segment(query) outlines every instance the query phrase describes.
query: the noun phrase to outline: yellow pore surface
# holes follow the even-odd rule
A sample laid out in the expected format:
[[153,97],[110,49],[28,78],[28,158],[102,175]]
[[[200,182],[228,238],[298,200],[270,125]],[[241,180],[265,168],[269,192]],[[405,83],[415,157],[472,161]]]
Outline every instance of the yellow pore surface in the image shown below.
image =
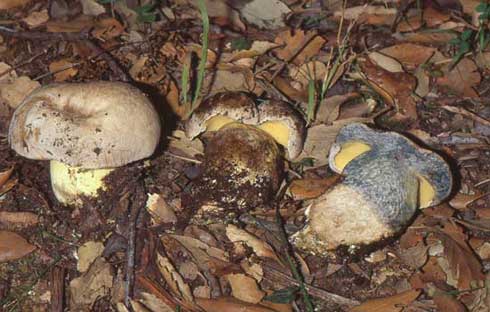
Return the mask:
[[113,169],[83,169],[76,167],[71,167],[61,162],[52,160],[50,163],[50,171],[52,188],[57,199],[64,204],[81,204],[79,197],[83,195],[90,197],[96,197],[99,189],[103,190],[106,188],[103,182],[103,178],[107,176]]
[[[270,135],[274,138],[276,142],[285,147],[288,147],[289,137],[290,132],[289,128],[285,122],[279,121],[269,121],[259,125],[258,128],[264,131]],[[231,118],[223,116],[215,116],[206,121],[206,131],[217,131],[224,126],[231,123],[236,121]]]
[[418,193],[419,207],[421,208],[425,208],[431,206],[436,194],[434,189],[432,185],[423,177],[419,176],[418,178],[419,182],[419,195]]
[[364,153],[371,150],[370,146],[366,144],[361,142],[356,141],[354,142],[348,142],[342,145],[340,151],[335,155],[334,160],[335,167],[342,172],[346,165],[355,158]]

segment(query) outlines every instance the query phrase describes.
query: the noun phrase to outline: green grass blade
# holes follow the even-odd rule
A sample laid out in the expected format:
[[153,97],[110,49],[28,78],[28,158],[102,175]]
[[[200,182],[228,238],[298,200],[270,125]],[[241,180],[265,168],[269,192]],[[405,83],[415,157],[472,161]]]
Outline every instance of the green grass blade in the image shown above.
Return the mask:
[[192,110],[194,109],[200,94],[205,75],[205,66],[207,61],[207,57],[209,38],[209,30],[210,28],[209,19],[205,2],[204,0],[198,0],[198,6],[200,11],[202,22],[203,27],[202,40],[202,45],[201,56],[200,61],[198,67],[198,72],[196,86],[192,102],[191,109]]

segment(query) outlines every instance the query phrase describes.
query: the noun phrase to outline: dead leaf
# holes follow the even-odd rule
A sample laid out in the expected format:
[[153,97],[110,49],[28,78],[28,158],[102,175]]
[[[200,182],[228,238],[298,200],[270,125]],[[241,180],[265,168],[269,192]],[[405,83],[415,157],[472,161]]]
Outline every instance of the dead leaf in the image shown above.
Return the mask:
[[[222,25],[226,25],[230,24],[234,26],[238,29],[242,31],[246,31],[246,26],[241,20],[238,12],[231,7],[227,1],[219,0],[206,0],[205,2],[209,17],[211,17],[216,24]],[[197,9],[198,5],[198,0],[191,0],[192,3]]]
[[[183,48],[183,52],[178,53],[180,63],[181,62],[182,63],[186,62],[184,60],[187,56],[187,54],[194,53],[197,57],[199,59],[201,58],[201,54],[202,46],[198,44],[192,43],[190,43]],[[210,69],[214,67],[217,61],[217,56],[216,54],[213,50],[209,49],[207,51],[207,55],[205,68]]]
[[294,200],[301,200],[312,199],[318,197],[324,193],[333,185],[339,180],[340,176],[336,175],[327,178],[319,179],[307,178],[299,180],[293,180],[289,188],[289,190]]
[[259,303],[265,294],[262,290],[260,290],[255,279],[251,277],[241,273],[231,274],[225,275],[228,281],[232,290],[232,296],[240,300],[250,303]]
[[157,265],[165,280],[174,294],[182,298],[187,302],[195,302],[190,288],[188,284],[184,281],[182,277],[177,271],[167,257],[165,257],[158,253],[157,256]]
[[271,29],[275,29],[286,26],[284,22],[286,15],[290,13],[291,11],[288,6],[281,1],[277,0],[250,0],[252,1],[241,2],[237,2],[237,8],[244,19],[248,22],[260,28]]
[[383,54],[379,52],[374,51],[369,53],[368,56],[371,61],[378,66],[392,73],[400,73],[405,71],[399,61],[389,56]]
[[34,28],[39,26],[43,24],[49,20],[48,9],[43,9],[45,10],[37,11],[33,12],[23,19],[23,20],[29,27],[30,28]]
[[255,304],[248,303],[229,297],[223,297],[215,299],[208,299],[196,298],[197,304],[203,308],[207,312],[216,312],[220,311],[233,312],[275,312],[277,311]]
[[310,61],[298,67],[298,66],[291,65],[289,69],[289,76],[294,80],[301,85],[301,88],[296,89],[306,89],[310,80],[319,81],[323,80],[327,72],[327,68],[322,62],[316,61]]
[[184,118],[188,115],[190,110],[190,106],[180,102],[179,89],[177,85],[173,79],[165,79],[162,83],[163,93],[165,97],[166,102],[174,113],[180,118]]
[[146,208],[150,214],[152,218],[153,224],[159,225],[163,223],[177,223],[177,217],[173,209],[165,200],[161,195],[154,193],[151,194],[148,194],[147,202],[146,204]]
[[307,103],[308,101],[308,96],[307,89],[299,90],[295,88],[291,85],[290,81],[280,76],[277,76],[273,81],[274,86],[280,91],[286,95],[287,97],[299,102]]
[[466,237],[461,228],[451,223],[447,222],[445,225],[443,232],[434,233],[441,241],[444,247],[444,254],[446,255],[452,273],[458,282],[458,289],[471,289],[474,283],[483,280],[484,276],[482,273],[482,267],[480,263],[469,246],[466,241]]
[[14,226],[27,227],[36,225],[39,221],[39,216],[31,212],[16,212],[4,211],[0,211],[0,223],[1,223],[7,226]]
[[124,27],[117,19],[113,18],[104,18],[96,21],[94,30],[91,32],[94,37],[102,41],[106,41],[120,36],[124,31]]
[[428,32],[419,31],[417,32],[412,32],[399,35],[399,39],[403,41],[416,43],[437,44],[447,43],[452,39],[456,38],[457,36],[456,34],[448,32],[432,32],[434,31]]
[[60,59],[62,60],[55,61],[50,64],[49,67],[50,72],[54,75],[55,81],[60,82],[62,82],[72,78],[77,75],[78,71],[78,69],[74,66],[76,65],[72,63],[67,59]]
[[93,16],[97,16],[105,13],[105,9],[103,5],[99,3],[95,0],[80,0],[80,2],[82,6],[82,10],[84,15]]
[[40,87],[40,82],[31,80],[28,76],[22,76],[11,80],[8,82],[0,81],[0,102],[2,100],[12,108],[14,109],[18,107],[22,102],[26,96],[32,92],[36,88]]
[[200,139],[196,138],[192,140],[188,138],[182,130],[175,130],[170,138],[169,149],[176,154],[192,158],[194,158],[198,155],[204,155],[204,145]]
[[301,65],[314,56],[316,56],[326,42],[326,40],[312,32],[305,33],[303,30],[295,30],[293,34],[289,29],[278,34],[274,41],[279,45],[284,45],[284,47],[275,49],[274,54],[279,58],[286,61],[292,60],[293,63],[299,66]]
[[477,98],[479,97],[478,93],[473,88],[480,84],[481,78],[476,65],[473,61],[468,58],[464,58],[450,71],[450,64],[445,65],[442,69],[445,75],[436,79],[436,83],[442,87],[446,87],[455,92],[459,95],[473,98]]
[[404,249],[402,248],[399,255],[401,260],[407,265],[413,269],[417,270],[424,266],[428,259],[428,247],[422,242],[420,242],[414,246]]
[[464,305],[455,298],[452,296],[444,292],[438,291],[433,295],[433,300],[437,307],[438,311],[451,312],[466,312],[467,310]]
[[0,233],[0,263],[19,259],[29,254],[34,251],[36,247],[28,242],[23,237],[16,233],[2,230]]
[[[246,67],[227,64],[222,64],[221,66],[220,64],[212,77],[210,76],[206,78],[207,90],[209,87],[209,95],[221,92],[230,91],[239,91],[250,92],[254,93],[258,87],[255,82],[255,79],[253,73],[250,69]],[[209,78],[213,80],[209,80]]]
[[72,311],[89,310],[93,303],[99,298],[108,295],[112,286],[113,282],[112,269],[110,264],[103,258],[99,256],[93,263],[87,271],[79,277],[72,279],[69,286],[70,292],[70,306]]
[[144,306],[149,308],[152,312],[174,312],[175,310],[169,306],[153,294],[145,292],[142,292],[141,295],[142,298],[139,301],[144,304]]
[[461,193],[457,193],[449,202],[449,205],[455,209],[460,210],[464,210],[468,209],[468,206],[477,200],[489,194],[487,193],[476,193],[472,195],[465,194]]
[[271,246],[264,240],[260,239],[246,231],[230,223],[226,228],[226,235],[231,242],[238,243],[243,243],[253,249],[257,256],[269,258],[275,260],[279,263],[282,263],[279,259]]
[[368,300],[360,305],[351,309],[350,312],[399,312],[403,310],[405,305],[406,306],[411,303],[420,295],[421,291],[419,290],[410,290],[388,297]]
[[149,58],[148,55],[142,55],[134,62],[129,70],[129,73],[131,77],[137,81],[141,81],[140,77],[139,76],[140,74],[143,70],[145,65]]
[[14,169],[14,167],[13,166],[8,169],[4,171],[0,172],[0,187],[2,187],[9,179]]
[[360,94],[356,92],[353,92],[341,95],[336,95],[329,97],[325,98],[320,104],[317,112],[315,118],[314,124],[319,124],[321,123],[330,124],[339,118],[342,104],[352,100],[360,96]]
[[431,6],[428,6],[424,8],[423,13],[423,19],[426,26],[430,28],[440,25],[450,20],[451,16],[446,12],[441,11],[443,10],[438,10]]
[[88,241],[78,248],[77,256],[78,254],[77,270],[82,273],[87,271],[92,263],[96,260],[95,259],[101,256],[104,250],[104,245],[102,242]]
[[435,48],[420,45],[413,43],[408,42],[394,45],[383,49],[378,52],[391,57],[397,60],[407,67],[407,69],[412,69],[428,61],[431,56],[433,55],[436,50]]
[[23,6],[31,2],[31,0],[4,0],[0,1],[0,10],[6,10],[18,7]]
[[376,66],[371,61],[362,62],[362,70],[366,77],[366,81],[378,94],[382,96],[385,101],[397,108],[397,112],[403,116],[412,120],[416,120],[417,118],[416,104],[411,95],[416,86],[416,80],[412,75],[405,73],[392,73]]
[[[383,6],[360,5],[362,6],[356,6],[334,12],[334,16],[338,17],[338,18],[342,17],[347,20],[351,20],[360,19],[361,15],[368,16],[386,16],[391,17],[391,21],[393,20],[397,12],[397,10],[393,8],[387,8]],[[390,20],[385,21],[389,22]]]
[[249,49],[245,50],[234,51],[228,58],[223,60],[223,62],[233,62],[241,59],[248,58],[253,58],[265,54],[266,52],[279,46],[279,44],[267,41],[254,41]]

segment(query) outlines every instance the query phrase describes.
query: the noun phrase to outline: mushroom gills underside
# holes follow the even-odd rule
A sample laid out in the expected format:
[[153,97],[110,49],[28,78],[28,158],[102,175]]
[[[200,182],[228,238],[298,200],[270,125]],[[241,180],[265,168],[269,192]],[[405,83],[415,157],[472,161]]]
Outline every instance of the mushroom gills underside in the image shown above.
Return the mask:
[[103,179],[114,170],[110,168],[100,169],[84,169],[77,167],[72,167],[61,162],[53,160],[50,163],[50,177],[53,191],[56,197],[62,204],[69,205],[79,205],[82,203],[80,198],[81,196],[96,197],[99,191],[106,189]]

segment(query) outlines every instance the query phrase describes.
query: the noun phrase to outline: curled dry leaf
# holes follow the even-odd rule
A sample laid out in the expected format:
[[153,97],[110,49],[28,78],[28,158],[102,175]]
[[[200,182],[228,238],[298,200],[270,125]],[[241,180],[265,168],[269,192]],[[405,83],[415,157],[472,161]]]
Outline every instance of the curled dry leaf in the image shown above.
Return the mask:
[[455,197],[449,201],[449,205],[455,209],[460,210],[466,210],[470,204],[483,197],[489,194],[487,193],[476,193],[472,195],[457,193]]
[[283,2],[278,0],[250,0],[252,1],[238,2],[234,2],[237,4],[237,8],[240,12],[241,16],[248,22],[260,28],[271,29],[277,29],[285,26],[284,19],[291,11],[287,5]]
[[225,62],[233,62],[241,59],[248,58],[253,58],[265,54],[266,52],[279,46],[279,44],[277,43],[266,41],[254,41],[249,49],[243,50],[235,51],[227,58],[222,61]]
[[259,91],[258,85],[257,85],[252,71],[246,67],[228,64],[220,64],[212,76],[207,76],[206,79],[207,89],[209,89],[209,94],[213,94],[228,91],[242,91],[254,93]]
[[0,211],[0,223],[1,223],[7,226],[12,226],[27,227],[36,225],[39,221],[39,216],[31,212],[18,212]]
[[196,302],[207,312],[215,312],[219,311],[234,312],[276,312],[275,310],[256,304],[247,303],[230,297],[222,297],[215,299],[206,299],[196,298]]
[[12,167],[2,172],[0,172],[0,187],[2,187],[9,179],[13,171],[14,167],[12,165]]
[[320,123],[330,124],[339,118],[342,104],[352,100],[360,96],[360,94],[356,92],[352,92],[346,94],[340,95],[336,95],[329,97],[325,98],[320,104],[317,111],[314,124],[322,124]]
[[99,3],[95,0],[80,0],[80,2],[82,6],[82,10],[84,15],[93,16],[97,16],[105,13],[105,9],[103,5]]
[[194,302],[194,300],[191,289],[174,267],[168,258],[158,254],[157,257],[157,265],[165,280],[174,294],[182,298],[188,303]]
[[239,242],[245,244],[251,248],[259,257],[263,257],[270,258],[277,261],[278,263],[282,263],[281,262],[271,246],[266,242],[264,240],[260,239],[246,231],[230,223],[226,228],[226,234],[229,240],[235,243]]
[[139,300],[144,306],[148,308],[153,312],[173,312],[176,311],[161,300],[154,295],[150,293],[144,292],[142,292],[141,295],[142,298]]
[[18,259],[23,257],[27,255],[36,249],[36,247],[28,242],[23,237],[16,233],[8,231],[0,231],[0,263]]
[[438,311],[451,312],[466,312],[467,310],[464,305],[460,302],[454,297],[444,292],[440,291],[436,291],[436,293],[432,296],[434,302],[438,309]]
[[307,60],[317,55],[320,50],[327,41],[313,32],[306,33],[302,30],[296,30],[293,34],[289,29],[278,34],[274,41],[278,44],[284,47],[280,48],[276,48],[273,53],[279,58],[286,61],[292,60],[293,63],[297,65],[302,65]]
[[373,299],[367,301],[358,306],[351,309],[350,312],[401,312],[404,308],[406,306],[413,302],[420,294],[422,292],[419,290],[409,290],[404,292],[391,296],[383,298]]
[[326,66],[322,62],[316,61],[310,61],[298,67],[291,64],[289,72],[290,77],[301,85],[301,88],[296,88],[301,90],[307,88],[308,84],[310,80],[318,81],[322,80],[325,76],[327,72]]
[[71,62],[67,59],[60,59],[62,60],[55,61],[50,64],[49,67],[50,72],[54,75],[55,81],[60,82],[66,81],[67,80],[77,75],[78,71],[78,70],[75,66],[75,64]]
[[404,72],[404,70],[402,64],[397,60],[396,59],[379,52],[374,51],[369,53],[368,56],[371,61],[378,66],[392,73],[400,73]]
[[251,277],[241,273],[231,274],[226,275],[226,278],[230,284],[232,291],[232,296],[240,300],[250,303],[259,303],[266,293],[259,289],[258,285],[255,279]]
[[17,78],[16,75],[13,78],[0,81],[0,102],[4,101],[10,107],[14,109],[21,104],[25,97],[35,89],[39,87],[40,83],[32,80],[26,76],[22,76]]
[[299,180],[294,180],[289,187],[289,191],[295,200],[303,200],[316,198],[324,193],[333,185],[338,181],[340,177],[339,174],[331,177],[320,179],[322,178],[307,178]]

